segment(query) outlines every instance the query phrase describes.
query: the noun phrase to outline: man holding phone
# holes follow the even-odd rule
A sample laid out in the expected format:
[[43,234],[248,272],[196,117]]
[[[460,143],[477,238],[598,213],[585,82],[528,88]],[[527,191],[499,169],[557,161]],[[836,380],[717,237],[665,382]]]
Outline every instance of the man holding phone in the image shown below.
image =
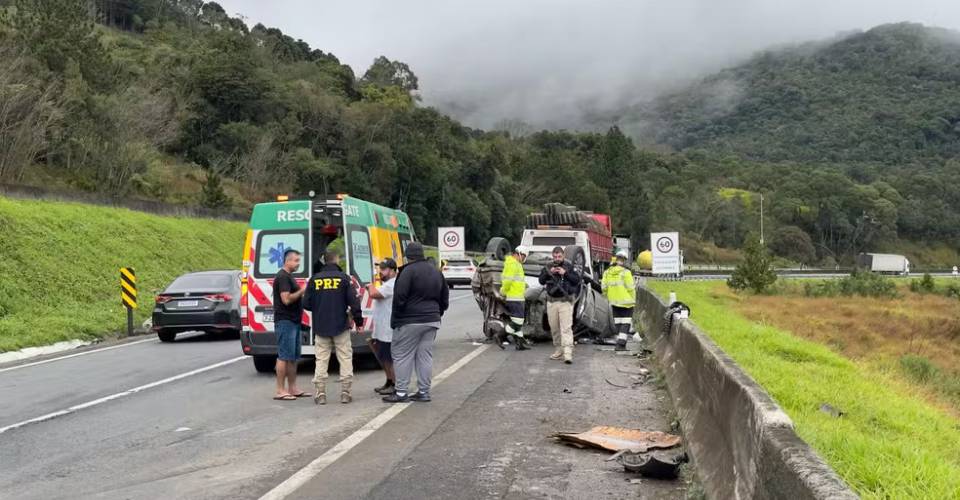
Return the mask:
[[571,263],[564,258],[564,248],[557,246],[552,251],[553,261],[545,266],[541,272],[539,278],[540,284],[544,286],[547,296],[547,314],[555,351],[550,358],[554,360],[563,359],[566,364],[571,364],[573,356],[573,316],[574,304],[580,292],[581,278]]

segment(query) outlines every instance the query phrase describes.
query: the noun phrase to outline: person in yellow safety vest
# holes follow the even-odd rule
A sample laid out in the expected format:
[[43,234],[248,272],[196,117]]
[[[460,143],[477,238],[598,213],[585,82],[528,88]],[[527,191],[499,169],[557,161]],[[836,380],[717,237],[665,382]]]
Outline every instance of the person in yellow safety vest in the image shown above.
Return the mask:
[[523,334],[522,329],[525,317],[525,294],[527,286],[523,266],[528,250],[522,245],[515,248],[513,254],[506,257],[501,277],[501,283],[500,293],[505,302],[507,312],[509,316],[509,320],[505,326],[507,333],[512,336],[517,350],[527,350],[528,346]]
[[632,319],[636,298],[636,291],[634,287],[634,281],[631,271],[620,262],[628,262],[629,256],[626,250],[618,250],[610,266],[603,274],[601,285],[604,295],[612,306],[615,323],[618,331],[616,351],[625,351],[627,340],[632,328]]

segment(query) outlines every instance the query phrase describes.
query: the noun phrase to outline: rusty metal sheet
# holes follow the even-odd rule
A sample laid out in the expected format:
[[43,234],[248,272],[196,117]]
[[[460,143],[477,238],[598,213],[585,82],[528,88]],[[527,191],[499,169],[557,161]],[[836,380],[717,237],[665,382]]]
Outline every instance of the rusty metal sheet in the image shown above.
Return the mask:
[[597,426],[585,432],[579,433],[558,433],[553,436],[563,442],[586,447],[587,446],[616,452],[623,450],[629,450],[635,452],[645,452],[651,449],[666,449],[678,446],[681,442],[681,437],[657,431],[646,431],[608,426]]

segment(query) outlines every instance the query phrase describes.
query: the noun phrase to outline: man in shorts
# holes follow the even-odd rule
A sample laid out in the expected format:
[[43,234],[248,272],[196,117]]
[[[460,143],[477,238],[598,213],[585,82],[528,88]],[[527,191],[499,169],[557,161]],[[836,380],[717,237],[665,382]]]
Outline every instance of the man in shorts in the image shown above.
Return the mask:
[[386,373],[386,381],[383,386],[374,389],[378,394],[385,395],[393,394],[395,385],[395,376],[391,351],[391,346],[393,331],[390,323],[392,314],[394,285],[398,270],[396,262],[391,258],[386,258],[377,265],[381,284],[378,288],[374,283],[368,284],[368,292],[374,301],[373,310],[373,332],[371,342],[371,346],[374,353]]
[[295,400],[299,397],[305,397],[309,395],[296,386],[297,363],[301,355],[300,329],[302,312],[301,301],[305,288],[299,286],[293,276],[301,266],[301,253],[291,248],[284,251],[284,263],[274,278],[273,289],[274,321],[277,340],[278,354],[275,368],[276,376],[276,391],[273,399],[285,401]]

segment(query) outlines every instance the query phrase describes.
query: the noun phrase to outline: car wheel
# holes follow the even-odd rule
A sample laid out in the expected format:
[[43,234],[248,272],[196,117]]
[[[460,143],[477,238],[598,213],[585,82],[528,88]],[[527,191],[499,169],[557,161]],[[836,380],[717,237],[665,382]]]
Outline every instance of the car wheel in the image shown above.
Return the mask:
[[176,337],[176,332],[170,331],[162,331],[157,332],[158,337],[161,342],[173,342]]
[[253,356],[253,361],[256,371],[260,373],[274,373],[276,368],[276,356]]
[[565,248],[565,259],[571,262],[578,273],[582,276],[586,265],[585,253],[581,247],[572,245]]
[[509,241],[501,237],[494,237],[489,240],[486,249],[486,256],[491,259],[497,261],[503,261],[509,253],[510,255],[511,249]]

